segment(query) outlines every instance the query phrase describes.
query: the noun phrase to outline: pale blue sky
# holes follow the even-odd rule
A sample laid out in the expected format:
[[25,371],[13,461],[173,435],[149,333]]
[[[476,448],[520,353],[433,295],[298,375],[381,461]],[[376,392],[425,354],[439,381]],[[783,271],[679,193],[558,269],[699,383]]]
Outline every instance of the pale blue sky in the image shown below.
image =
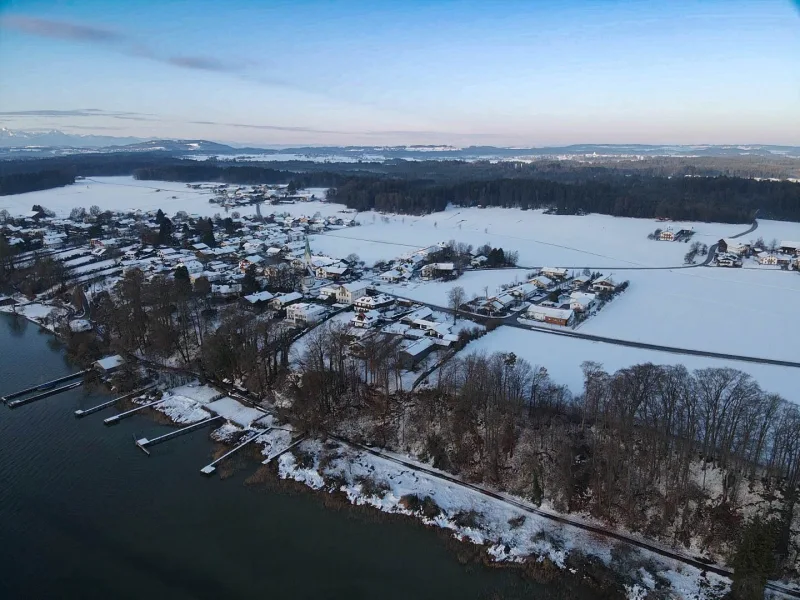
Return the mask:
[[0,0],[0,126],[15,128],[58,128],[73,132],[162,137],[191,137],[259,144],[381,144],[426,143],[524,145],[583,143],[772,143],[800,145],[800,11],[791,0],[687,0],[443,1],[343,2],[298,0],[286,2],[133,0],[129,2]]

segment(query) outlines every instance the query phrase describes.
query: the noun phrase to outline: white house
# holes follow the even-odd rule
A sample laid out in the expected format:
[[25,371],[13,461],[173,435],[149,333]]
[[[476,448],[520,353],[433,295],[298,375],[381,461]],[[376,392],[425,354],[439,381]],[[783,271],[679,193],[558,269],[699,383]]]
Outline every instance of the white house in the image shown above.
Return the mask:
[[336,279],[341,277],[348,271],[348,267],[339,263],[340,264],[335,264],[317,267],[315,271],[317,278],[324,279]]
[[354,304],[355,300],[366,295],[367,287],[366,282],[359,281],[339,285],[337,293],[337,302],[344,304]]
[[569,301],[570,309],[576,312],[584,312],[590,309],[596,300],[596,295],[591,293],[576,292],[572,292],[569,297]]
[[268,291],[264,291],[244,296],[242,299],[250,305],[255,306],[271,301],[274,297],[274,295]]
[[286,320],[298,325],[305,324],[313,324],[319,322],[326,312],[326,308],[320,305],[302,302],[300,302],[286,306]]

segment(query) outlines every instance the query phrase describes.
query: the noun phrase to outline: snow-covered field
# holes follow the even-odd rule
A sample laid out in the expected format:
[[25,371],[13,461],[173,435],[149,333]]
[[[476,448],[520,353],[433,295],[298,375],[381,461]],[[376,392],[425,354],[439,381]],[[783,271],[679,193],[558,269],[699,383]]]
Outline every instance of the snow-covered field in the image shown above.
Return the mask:
[[449,282],[436,281],[424,282],[415,281],[407,284],[381,284],[380,290],[418,301],[448,307],[448,291],[455,286],[460,286],[464,288],[467,301],[476,296],[483,296],[487,289],[490,296],[500,291],[500,286],[513,283],[521,283],[527,281],[526,276],[531,270],[519,269],[503,269],[499,270],[471,271],[466,273],[457,280]]
[[[512,352],[532,364],[545,367],[554,383],[567,385],[573,393],[582,393],[583,386],[582,361],[592,361],[602,364],[604,369],[609,372],[647,362],[662,365],[682,364],[690,370],[707,368],[728,367],[748,373],[768,392],[779,394],[789,401],[800,403],[800,369],[745,362],[733,361],[639,349],[512,328],[500,327],[466,346],[461,355],[476,352]],[[618,299],[603,310],[610,312],[617,308],[614,304],[622,300]],[[435,372],[430,381],[435,381]]]
[[580,332],[649,343],[757,357],[799,361],[798,342],[800,338],[800,277],[797,273],[771,270],[702,268],[668,271],[632,271],[618,274],[631,282],[627,291],[580,327]]
[[[53,189],[0,197],[0,210],[7,209],[11,215],[18,215],[30,211],[33,205],[38,204],[54,211],[59,217],[67,217],[73,208],[82,207],[88,210],[94,204],[103,210],[122,211],[139,209],[143,211],[162,209],[168,216],[180,211],[201,216],[212,216],[217,213],[224,216],[235,210],[243,215],[255,213],[255,207],[250,205],[231,208],[227,213],[225,208],[208,200],[215,196],[210,190],[188,188],[183,182],[141,181],[125,176],[121,177],[97,177],[78,181],[72,185]],[[325,188],[311,188],[301,193],[324,198]],[[284,206],[275,206],[276,211],[283,211]],[[302,204],[289,206],[306,206]]]

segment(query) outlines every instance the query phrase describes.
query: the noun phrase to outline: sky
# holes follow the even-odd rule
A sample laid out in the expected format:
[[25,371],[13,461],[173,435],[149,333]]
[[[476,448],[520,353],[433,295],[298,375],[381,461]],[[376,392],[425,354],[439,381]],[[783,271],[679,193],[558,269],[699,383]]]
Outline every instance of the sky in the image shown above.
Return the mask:
[[483,0],[261,1],[83,0],[0,0],[0,127],[29,130],[59,129],[71,133],[168,138],[197,138],[257,145],[384,145],[421,144],[539,146],[579,143],[731,144],[800,144],[800,4],[791,0]]

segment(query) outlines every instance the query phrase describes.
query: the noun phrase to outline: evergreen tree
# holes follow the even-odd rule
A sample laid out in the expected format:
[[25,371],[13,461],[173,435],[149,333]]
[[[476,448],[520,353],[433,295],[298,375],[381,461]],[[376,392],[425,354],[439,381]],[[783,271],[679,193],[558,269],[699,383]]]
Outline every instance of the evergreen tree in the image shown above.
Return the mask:
[[743,529],[733,562],[734,573],[730,595],[730,600],[763,600],[766,582],[775,570],[775,559],[776,529],[773,522],[764,520],[758,516],[749,523]]

